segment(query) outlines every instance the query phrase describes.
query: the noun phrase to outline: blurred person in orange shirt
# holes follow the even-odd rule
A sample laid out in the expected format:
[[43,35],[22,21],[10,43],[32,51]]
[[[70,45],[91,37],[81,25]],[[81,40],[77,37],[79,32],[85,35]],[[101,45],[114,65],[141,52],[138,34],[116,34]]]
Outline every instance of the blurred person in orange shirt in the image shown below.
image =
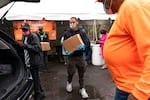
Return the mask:
[[149,100],[150,94],[150,88],[149,90],[150,84],[150,0],[98,0],[98,1],[103,3],[106,12],[109,14],[117,13],[117,17],[109,33],[104,46],[104,57],[109,69],[117,88],[116,89],[115,99],[113,100]]

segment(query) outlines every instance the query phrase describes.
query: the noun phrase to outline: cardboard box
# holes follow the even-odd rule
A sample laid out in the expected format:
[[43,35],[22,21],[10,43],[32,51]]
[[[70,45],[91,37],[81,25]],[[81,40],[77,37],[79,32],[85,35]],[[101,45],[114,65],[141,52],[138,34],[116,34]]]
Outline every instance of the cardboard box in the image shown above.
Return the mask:
[[50,45],[50,43],[48,42],[40,42],[41,44],[42,51],[47,51],[51,50]]
[[65,50],[69,51],[73,51],[77,50],[77,46],[80,45],[84,45],[84,44],[79,34],[75,34],[77,35],[74,35],[71,37],[63,41],[62,45],[64,46]]

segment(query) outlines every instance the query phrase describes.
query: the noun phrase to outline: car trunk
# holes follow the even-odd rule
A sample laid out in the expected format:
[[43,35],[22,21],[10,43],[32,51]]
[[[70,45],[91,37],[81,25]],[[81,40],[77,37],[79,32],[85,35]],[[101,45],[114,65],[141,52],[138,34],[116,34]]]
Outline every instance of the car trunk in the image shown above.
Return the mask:
[[[29,77],[29,73],[25,72],[28,70],[25,70],[23,59],[23,49],[20,48],[18,44],[17,46],[17,42],[12,39],[1,31],[0,32],[0,100],[5,97],[6,98],[9,94],[9,97],[11,97],[15,98],[15,95],[19,89],[18,88],[24,84],[25,84],[28,77]],[[13,94],[13,96],[10,96],[10,94]],[[11,92],[13,91],[14,93]]]

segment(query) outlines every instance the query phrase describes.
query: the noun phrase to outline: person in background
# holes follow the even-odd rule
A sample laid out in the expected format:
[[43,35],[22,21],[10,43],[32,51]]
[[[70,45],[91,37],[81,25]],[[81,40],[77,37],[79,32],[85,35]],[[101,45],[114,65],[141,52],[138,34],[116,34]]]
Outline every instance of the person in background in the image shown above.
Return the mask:
[[[48,33],[47,33],[43,31],[43,27],[39,27],[38,32],[37,33],[40,38],[40,42],[49,42],[49,38]],[[43,55],[44,65],[47,71],[48,69],[48,51],[43,51]]]
[[[67,54],[65,49],[62,44],[62,54],[64,61],[64,65],[67,65],[68,63],[68,54]],[[61,38],[61,43],[63,43],[64,39],[63,35]]]
[[71,17],[69,21],[70,27],[70,29],[65,32],[64,35],[64,40],[68,39],[69,38],[74,35],[79,34],[84,43],[84,45],[78,45],[77,50],[73,52],[67,52],[68,56],[69,54],[68,62],[67,73],[68,71],[67,84],[66,88],[67,92],[72,92],[72,80],[74,75],[76,71],[76,69],[78,70],[79,80],[80,87],[79,92],[81,95],[83,99],[88,98],[88,95],[85,88],[84,81],[84,74],[86,70],[87,64],[83,57],[83,53],[85,48],[89,41],[88,37],[86,35],[83,31],[79,29],[78,24],[79,26],[79,22],[77,18],[75,17]]
[[150,0],[99,0],[104,3],[104,8],[106,8],[106,12],[111,14],[113,13],[117,13],[117,17],[110,30],[104,46],[104,58],[107,64],[117,88],[116,89],[115,99],[113,100],[150,100],[150,88],[149,90],[150,84]]
[[83,28],[81,29],[84,34],[88,37],[87,40],[87,44],[84,50],[83,55],[85,61],[89,64],[91,61],[91,57],[92,53],[90,41],[89,37],[87,35],[87,30]]
[[43,64],[42,59],[42,52],[40,44],[40,41],[37,35],[33,33],[30,32],[30,25],[28,23],[24,23],[21,27],[23,34],[23,39],[22,41],[24,42],[18,41],[18,43],[24,50],[25,63],[26,67],[28,67],[29,68],[33,79],[34,87],[34,100],[41,100],[42,97],[44,97],[44,93],[42,88],[41,86],[39,74],[39,67]]
[[101,36],[99,40],[101,51],[102,57],[104,61],[104,63],[102,67],[100,68],[102,69],[106,69],[107,67],[107,66],[104,59],[103,52],[104,44],[107,37],[107,31],[105,29],[101,29],[100,32]]

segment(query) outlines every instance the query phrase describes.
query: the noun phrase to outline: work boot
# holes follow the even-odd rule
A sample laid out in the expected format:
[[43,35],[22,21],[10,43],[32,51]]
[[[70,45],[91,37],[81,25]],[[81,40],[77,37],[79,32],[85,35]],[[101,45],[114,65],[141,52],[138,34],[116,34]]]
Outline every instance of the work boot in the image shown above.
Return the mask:
[[88,99],[88,95],[85,89],[86,88],[83,88],[79,90],[79,92],[83,99]]
[[70,83],[67,81],[66,91],[70,93],[71,91],[72,93],[72,83]]

